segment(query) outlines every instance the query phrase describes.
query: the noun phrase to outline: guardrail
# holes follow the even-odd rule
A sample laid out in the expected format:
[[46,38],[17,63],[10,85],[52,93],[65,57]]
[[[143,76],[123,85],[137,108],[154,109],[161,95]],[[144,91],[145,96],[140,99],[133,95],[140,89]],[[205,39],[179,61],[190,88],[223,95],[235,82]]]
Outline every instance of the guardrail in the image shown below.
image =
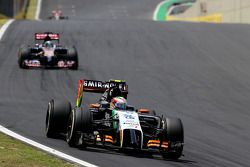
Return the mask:
[[12,17],[14,17],[24,10],[27,5],[29,1],[30,0],[0,0],[0,13],[8,17],[14,18]]
[[221,23],[222,21],[222,15],[221,13],[217,13],[215,14],[208,15],[204,16],[194,17],[183,18],[172,16],[167,16],[166,20],[169,21],[184,21],[199,22],[204,22],[217,23]]

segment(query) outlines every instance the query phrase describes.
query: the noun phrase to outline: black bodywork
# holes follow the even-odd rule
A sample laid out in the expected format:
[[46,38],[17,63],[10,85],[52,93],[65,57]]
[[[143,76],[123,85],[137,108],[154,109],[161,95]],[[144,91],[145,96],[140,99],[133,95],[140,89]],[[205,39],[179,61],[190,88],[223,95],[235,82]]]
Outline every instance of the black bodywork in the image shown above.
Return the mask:
[[83,91],[92,92],[105,92],[103,96],[110,87],[115,85],[121,88],[123,93],[128,94],[128,88],[125,82],[121,82],[117,83],[113,81],[105,82],[90,80],[79,80],[77,103],[75,107],[72,107],[68,101],[59,101],[51,100],[48,105],[46,120],[46,136],[52,138],[56,138],[61,135],[65,137],[68,144],[72,147],[86,147],[91,146],[95,147],[112,148],[120,150],[127,150],[156,152],[161,153],[164,158],[177,159],[182,156],[184,141],[184,132],[181,120],[177,118],[171,118],[163,116],[158,116],[154,110],[140,109],[135,110],[134,106],[128,106],[124,114],[133,115],[129,111],[138,115],[141,131],[134,128],[128,129],[123,129],[122,133],[118,127],[121,120],[117,116],[115,112],[109,108],[109,103],[104,101],[99,101],[93,104],[81,106],[82,95]]
[[[32,46],[28,45],[29,46],[22,46],[19,48],[18,55],[18,63],[20,68],[36,68],[40,67],[51,68],[65,68],[74,69],[74,70],[78,69],[78,55],[77,51],[75,47],[66,47],[59,44],[59,34],[52,33],[48,32],[44,32],[46,33],[35,34],[36,44]],[[44,45],[45,41],[49,41],[54,42],[53,55],[48,57],[49,56],[45,56]],[[38,41],[42,41],[42,44],[41,42],[39,43]],[[41,35],[42,37],[38,36]]]

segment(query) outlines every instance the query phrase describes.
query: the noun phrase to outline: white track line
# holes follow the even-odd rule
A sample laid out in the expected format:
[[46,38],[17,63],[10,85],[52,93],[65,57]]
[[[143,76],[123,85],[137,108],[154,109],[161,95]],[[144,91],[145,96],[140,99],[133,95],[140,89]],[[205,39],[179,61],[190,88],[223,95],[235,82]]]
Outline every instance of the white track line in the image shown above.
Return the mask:
[[39,20],[40,12],[41,10],[41,6],[42,0],[37,0],[37,9],[35,15],[35,19],[38,20]]
[[67,160],[81,165],[87,167],[99,167],[97,166],[89,163],[76,158],[59,151],[56,150],[52,148],[46,146],[34,141],[24,137],[4,127],[0,125],[0,130],[1,132],[6,134],[21,141],[38,148],[45,151],[49,153],[57,156]]
[[[38,148],[56,156],[60,157],[64,159],[78,164],[87,167],[99,167],[95,165],[84,161],[71,156],[62,152],[56,150],[52,148],[46,146],[34,141],[24,137],[6,128],[0,125],[0,132],[5,133],[5,134],[17,139],[28,144]],[[0,28],[0,42],[2,38],[7,29],[14,20],[15,19],[12,19],[8,21]],[[41,0],[38,0],[36,15],[36,19],[39,20],[39,16],[41,7]]]
[[11,19],[5,23],[0,29],[0,41],[1,41],[5,32],[10,25],[14,20],[15,19]]

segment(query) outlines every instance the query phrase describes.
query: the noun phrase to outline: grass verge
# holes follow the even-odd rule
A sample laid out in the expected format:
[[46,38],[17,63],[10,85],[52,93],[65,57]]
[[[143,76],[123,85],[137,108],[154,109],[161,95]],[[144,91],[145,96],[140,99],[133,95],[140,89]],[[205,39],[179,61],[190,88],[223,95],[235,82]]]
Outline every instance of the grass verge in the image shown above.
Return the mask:
[[4,15],[0,13],[0,29],[1,27],[4,23],[8,21],[8,18]]
[[[75,167],[77,166],[50,155],[47,154],[35,148],[25,144],[13,138],[0,133],[0,166],[3,167],[28,167],[26,166],[35,167]],[[30,0],[29,4],[27,8],[26,19],[34,19],[36,10],[36,6],[37,0]],[[0,15],[0,27],[8,21],[7,17],[1,14]],[[23,17],[23,12],[21,12],[17,17],[17,19]]]
[[0,29],[1,27],[1,26],[7,22],[9,20],[7,19],[0,19]]
[[34,148],[16,140],[12,138],[1,133],[0,134],[0,166],[3,167],[28,167],[26,166],[33,167],[75,167],[78,165],[74,165],[57,158],[54,157]]
[[[25,19],[34,20],[35,18],[36,11],[37,5],[37,0],[29,0],[26,8],[25,8],[14,17],[16,19]],[[1,26],[7,21],[8,17],[7,18],[4,14],[3,16],[0,12],[0,26]]]
[[35,15],[37,6],[37,0],[29,0],[29,3],[27,8],[26,19],[34,20],[35,19]]
[[19,13],[15,16],[15,19],[26,19],[33,20],[35,19],[35,15],[37,6],[37,0],[29,0],[27,6]]

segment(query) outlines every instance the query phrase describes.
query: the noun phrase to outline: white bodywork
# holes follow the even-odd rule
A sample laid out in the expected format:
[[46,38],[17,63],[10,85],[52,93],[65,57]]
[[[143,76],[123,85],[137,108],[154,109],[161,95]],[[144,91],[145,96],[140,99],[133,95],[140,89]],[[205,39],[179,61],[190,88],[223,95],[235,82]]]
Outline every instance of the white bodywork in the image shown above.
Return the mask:
[[120,132],[120,147],[123,147],[123,133],[125,129],[132,129],[137,130],[141,132],[141,147],[142,149],[143,137],[143,133],[141,128],[138,114],[134,111],[127,111],[119,110],[115,110],[115,114],[118,119],[119,119],[119,123],[118,127]]
[[44,47],[42,48],[44,52],[44,56],[47,57],[53,57],[54,55],[55,47],[51,48],[46,48]]

